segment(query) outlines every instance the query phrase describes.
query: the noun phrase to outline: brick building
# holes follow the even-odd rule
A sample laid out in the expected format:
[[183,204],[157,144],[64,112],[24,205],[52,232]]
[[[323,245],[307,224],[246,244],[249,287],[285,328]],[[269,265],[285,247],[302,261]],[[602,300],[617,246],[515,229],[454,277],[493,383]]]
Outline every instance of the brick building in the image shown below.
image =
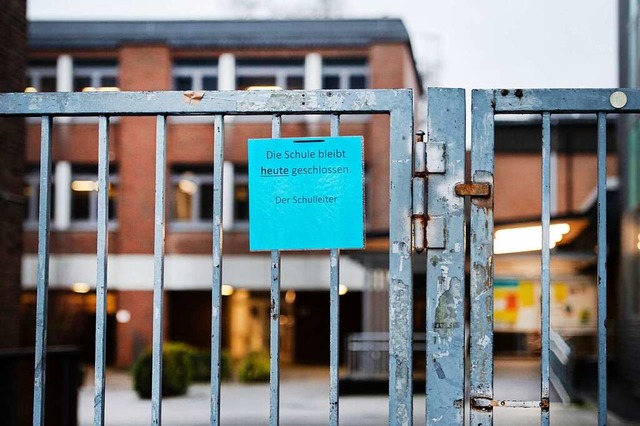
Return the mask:
[[[257,90],[267,88],[306,89],[414,88],[416,100],[423,95],[408,35],[399,19],[365,20],[170,22],[31,22],[29,37],[28,90],[48,91],[109,90]],[[155,122],[154,118],[120,117],[111,120],[108,330],[108,362],[124,367],[151,342],[152,313]],[[165,337],[205,348],[210,346],[211,292],[213,117],[171,117],[168,125]],[[53,153],[54,167],[51,248],[49,343],[80,343],[88,361],[93,355],[96,261],[97,118],[58,118],[54,127]],[[271,123],[267,117],[235,117],[226,117],[224,183],[223,346],[237,359],[249,351],[269,346],[269,256],[248,252],[247,138],[271,136]],[[363,135],[365,143],[367,249],[361,253],[343,253],[341,277],[346,292],[341,299],[341,337],[356,331],[386,331],[388,305],[386,255],[388,251],[388,117],[363,115],[342,117],[341,135]],[[327,362],[329,350],[329,260],[326,252],[284,253],[282,275],[283,301],[281,315],[282,360],[301,362]],[[496,126],[496,227],[516,228],[540,213],[540,123],[535,121],[499,121]],[[593,121],[563,119],[555,123],[552,162],[553,215],[574,216],[588,206],[595,187],[595,127]],[[39,123],[28,120],[26,144],[25,205],[22,303],[25,335],[33,332],[36,275]],[[496,255],[496,279],[535,280],[538,253]],[[329,135],[328,119],[310,116],[288,116],[283,118],[283,137]],[[418,259],[414,319],[416,331],[424,330],[425,292]],[[559,264],[562,279],[583,273],[575,268],[581,263],[570,260]],[[416,127],[424,123],[424,112],[416,104]],[[612,151],[608,174],[616,175],[616,160]],[[576,239],[578,227],[559,246]]]
[[[384,19],[376,20],[168,22],[31,22],[29,33],[29,89],[38,91],[255,90],[267,88],[304,89],[414,88],[418,97],[422,93],[407,33],[400,20]],[[154,207],[155,119],[122,116],[111,120],[108,333],[108,361],[120,365],[128,365],[151,340]],[[166,271],[166,339],[185,341],[203,348],[210,346],[211,284],[213,117],[171,117],[168,125]],[[82,342],[87,358],[92,357],[96,236],[97,120],[92,118],[56,119],[53,146],[54,169],[51,250],[50,343]],[[247,138],[271,136],[270,120],[263,117],[229,117],[226,121],[224,213],[224,280],[223,345],[236,357],[268,345],[269,255],[248,252]],[[285,254],[283,258],[282,358],[304,362],[328,360],[328,256],[322,252]],[[364,116],[343,117],[341,134],[364,135],[367,184],[367,232],[385,232],[388,227],[388,117]],[[25,192],[27,199],[25,211],[23,305],[26,313],[33,309],[37,242],[37,203],[39,147],[39,124],[34,120],[27,125]],[[343,300],[342,333],[362,329],[363,290],[379,278],[345,256],[340,277],[348,288]],[[328,120],[308,115],[283,118],[282,136],[329,135]],[[33,323],[27,323],[24,330],[33,330]]]

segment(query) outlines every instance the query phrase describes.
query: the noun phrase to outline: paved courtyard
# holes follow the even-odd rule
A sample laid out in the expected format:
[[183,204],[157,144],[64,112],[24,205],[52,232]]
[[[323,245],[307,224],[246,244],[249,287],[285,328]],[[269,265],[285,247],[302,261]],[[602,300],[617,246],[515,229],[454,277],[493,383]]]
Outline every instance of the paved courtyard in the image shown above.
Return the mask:
[[[328,421],[328,368],[294,368],[283,370],[281,384],[281,425],[326,425]],[[233,383],[223,383],[221,397],[221,425],[264,425],[268,423],[269,401],[269,384],[248,385]],[[106,409],[105,419],[107,425],[133,426],[150,424],[150,400],[140,400],[132,389],[130,379],[127,373],[110,371],[107,378]],[[496,360],[496,398],[501,399],[537,399],[539,394],[538,362],[534,360]],[[205,384],[193,384],[186,396],[163,399],[162,420],[164,425],[196,426],[209,424],[209,386]],[[387,425],[388,398],[384,396],[341,396],[340,401],[340,425]],[[552,399],[551,413],[552,425],[597,425],[596,410],[591,404],[581,406],[564,405]],[[495,425],[539,425],[539,410],[498,408],[494,411]],[[89,383],[81,388],[79,415],[80,425],[93,425],[93,394],[92,377],[88,376]],[[414,399],[414,425],[425,425],[424,397],[417,395]],[[611,415],[609,425],[623,425],[628,424]]]

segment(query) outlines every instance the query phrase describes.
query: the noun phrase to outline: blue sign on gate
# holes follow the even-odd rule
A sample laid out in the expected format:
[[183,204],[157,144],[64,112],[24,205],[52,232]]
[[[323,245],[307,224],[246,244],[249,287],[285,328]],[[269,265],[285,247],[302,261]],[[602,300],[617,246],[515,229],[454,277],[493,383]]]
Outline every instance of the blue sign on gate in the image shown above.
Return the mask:
[[273,250],[305,250],[345,248],[354,249],[364,248],[364,194],[363,138],[359,136],[346,137],[258,139],[248,140],[249,206],[250,251]]

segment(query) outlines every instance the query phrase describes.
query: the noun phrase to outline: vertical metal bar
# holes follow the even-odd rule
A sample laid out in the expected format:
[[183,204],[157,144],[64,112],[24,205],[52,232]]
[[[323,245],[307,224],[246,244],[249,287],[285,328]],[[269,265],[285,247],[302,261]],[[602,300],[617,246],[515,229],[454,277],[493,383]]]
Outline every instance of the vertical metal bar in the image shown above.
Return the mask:
[[598,227],[597,240],[598,253],[597,276],[598,310],[597,316],[598,330],[598,422],[600,426],[607,425],[607,412],[608,408],[607,397],[607,332],[606,328],[607,312],[607,273],[606,269],[607,255],[607,199],[606,176],[607,172],[606,165],[606,113],[602,112],[597,114],[598,120],[598,137],[597,160],[598,173],[597,206],[597,223]]
[[464,421],[464,381],[465,329],[464,324],[465,298],[464,207],[464,198],[455,195],[454,188],[456,184],[465,180],[465,153],[466,111],[464,89],[451,89],[429,88],[428,93],[429,106],[428,115],[428,144],[444,144],[444,173],[431,173],[428,178],[428,218],[443,224],[442,233],[446,236],[442,245],[429,244],[426,260],[427,289],[426,350],[427,385],[426,390],[426,425],[437,424],[445,420],[447,424],[463,425]]
[[[471,201],[471,214],[470,259],[471,263],[470,280],[470,393],[471,402],[470,424],[474,426],[489,426],[493,424],[493,414],[491,405],[483,403],[493,400],[494,393],[493,388],[493,204],[493,194],[488,198],[473,197]],[[485,182],[490,184],[493,192],[494,158],[494,130],[493,91],[481,90],[473,90],[472,94],[471,177],[475,183]]]
[[213,171],[213,212],[214,216],[213,225],[213,273],[212,296],[211,365],[211,403],[210,424],[216,426],[220,424],[220,384],[221,376],[220,372],[221,346],[221,315],[222,311],[221,300],[222,270],[222,255],[223,229],[222,216],[223,200],[224,136],[224,117],[217,114],[214,118],[214,148]]
[[[542,116],[542,213],[541,217],[542,227],[541,272],[541,401],[549,401],[549,388],[550,324],[550,193],[551,179],[550,165],[551,143],[551,133],[550,112],[545,112]],[[544,403],[541,412],[541,422],[544,426],[549,424],[549,410]]]
[[34,386],[33,426],[40,426],[44,424],[45,386],[46,378],[47,315],[49,276],[49,250],[51,193],[50,189],[51,175],[52,118],[48,116],[43,116],[41,122],[41,150],[39,188],[39,211],[38,244],[37,289],[36,312],[36,340],[35,351]]
[[[281,260],[280,251],[274,249],[271,253],[271,276],[270,343],[270,426],[277,426],[279,422],[280,375],[279,367],[280,355],[280,289],[281,267]],[[281,138],[281,130],[282,118],[281,114],[274,114],[272,117],[272,138]]]
[[107,317],[107,274],[108,252],[108,222],[109,178],[109,118],[105,116],[99,116],[98,167],[97,244],[97,269],[96,292],[95,367],[94,425],[103,425],[105,412],[105,384]]
[[390,240],[389,255],[389,407],[389,425],[411,425],[413,421],[413,391],[412,374],[413,344],[413,289],[412,272],[413,260],[411,244],[412,192],[411,188],[413,132],[413,113],[412,98],[390,113],[390,188],[389,235]]
[[[340,252],[337,248],[330,251],[330,389],[329,393],[330,415],[330,425],[335,426],[339,425],[339,272]],[[332,114],[330,123],[331,136],[339,136],[340,132],[340,116],[337,114]]]
[[152,362],[152,425],[161,425],[162,384],[163,338],[163,307],[164,273],[165,215],[166,135],[166,127],[167,117],[163,115],[157,115],[156,132],[155,211],[154,246],[154,279],[153,302],[153,339]]

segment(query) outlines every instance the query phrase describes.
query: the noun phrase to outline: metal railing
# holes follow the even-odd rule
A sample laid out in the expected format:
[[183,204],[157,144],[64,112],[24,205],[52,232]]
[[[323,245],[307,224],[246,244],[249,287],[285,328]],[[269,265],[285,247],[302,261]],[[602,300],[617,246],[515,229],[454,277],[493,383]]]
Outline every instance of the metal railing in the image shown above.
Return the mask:
[[[48,289],[49,285],[50,188],[53,118],[60,116],[98,116],[98,186],[96,328],[94,424],[104,425],[105,409],[106,297],[108,289],[107,265],[108,257],[108,237],[109,119],[116,116],[156,116],[155,185],[152,376],[152,424],[161,424],[161,407],[163,313],[166,161],[167,157],[167,117],[177,115],[214,115],[213,265],[212,292],[211,425],[220,424],[220,360],[222,256],[222,177],[225,139],[224,124],[226,115],[272,115],[272,137],[280,137],[283,115],[308,114],[331,115],[331,135],[339,135],[340,114],[387,114],[390,118],[390,240],[403,249],[390,251],[391,282],[398,284],[391,287],[390,296],[395,306],[391,309],[390,358],[389,416],[391,424],[408,424],[412,411],[411,367],[412,351],[412,326],[403,316],[412,309],[411,226],[411,149],[413,134],[413,95],[411,90],[394,90],[250,91],[206,92],[33,93],[0,94],[0,116],[41,116],[41,151],[38,244],[37,303],[33,425],[44,425],[44,402],[46,367]],[[270,351],[271,360],[269,425],[279,424],[280,374],[279,328],[281,269],[280,251],[271,251],[271,328]],[[330,373],[329,414],[330,424],[338,425],[339,413],[338,366],[339,342],[339,253],[338,249],[330,251]]]

